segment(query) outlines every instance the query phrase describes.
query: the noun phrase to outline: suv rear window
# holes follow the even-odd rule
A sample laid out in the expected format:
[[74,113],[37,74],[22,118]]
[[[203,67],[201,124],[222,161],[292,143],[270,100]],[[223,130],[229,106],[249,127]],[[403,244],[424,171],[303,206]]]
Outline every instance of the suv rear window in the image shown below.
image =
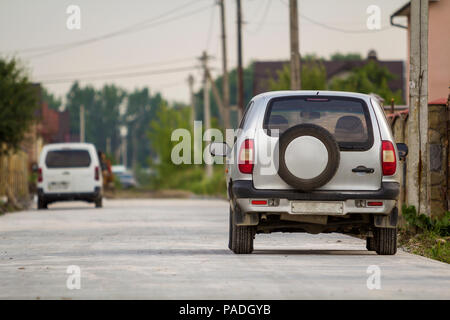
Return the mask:
[[91,162],[91,158],[89,152],[86,150],[75,150],[60,150],[48,151],[45,162],[48,168],[78,168],[89,167]]
[[271,101],[267,109],[264,121],[264,129],[266,129],[268,135],[275,135],[273,129],[278,129],[280,135],[289,128],[299,124],[305,124],[305,123],[318,125],[329,131],[337,141],[341,150],[368,150],[373,144],[373,136],[369,113],[365,102],[359,99],[342,97],[336,97],[312,96],[310,97],[288,97],[276,98]]

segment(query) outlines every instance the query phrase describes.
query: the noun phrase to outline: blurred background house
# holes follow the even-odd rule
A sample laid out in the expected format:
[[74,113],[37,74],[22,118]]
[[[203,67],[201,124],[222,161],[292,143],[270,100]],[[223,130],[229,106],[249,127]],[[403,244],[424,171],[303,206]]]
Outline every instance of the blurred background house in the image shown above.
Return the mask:
[[[373,61],[379,65],[388,69],[390,73],[394,75],[394,78],[388,81],[388,86],[391,91],[394,92],[401,90],[403,100],[406,100],[405,91],[406,84],[405,77],[405,68],[404,61],[398,60],[389,60],[385,61],[377,59],[377,54],[375,50],[371,50],[365,59],[353,59],[331,60],[317,59],[319,60],[302,59],[301,65],[306,65],[319,62],[324,66],[326,74],[326,79],[327,85],[330,85],[333,79],[339,78],[341,79],[345,78],[356,68],[364,67],[369,61]],[[270,91],[270,81],[273,80],[277,81],[279,74],[285,65],[289,65],[289,61],[258,61],[254,63],[253,95],[259,94],[263,92]]]

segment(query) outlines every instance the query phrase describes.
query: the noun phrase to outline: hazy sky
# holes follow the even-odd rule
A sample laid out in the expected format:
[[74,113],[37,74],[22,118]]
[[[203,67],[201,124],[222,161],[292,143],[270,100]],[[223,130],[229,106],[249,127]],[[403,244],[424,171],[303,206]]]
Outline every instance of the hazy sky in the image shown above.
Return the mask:
[[[107,83],[114,83],[130,90],[147,86],[153,91],[159,90],[169,100],[188,101],[189,93],[186,80],[190,72],[195,76],[197,89],[201,84],[201,73],[199,69],[185,70],[198,65],[197,58],[204,49],[216,58],[210,62],[216,76],[221,72],[220,21],[220,11],[214,0],[52,0],[0,0],[0,53],[7,56],[18,55],[29,69],[34,81],[73,79],[81,77],[94,77],[95,79],[79,81],[83,85],[90,83],[97,87]],[[327,58],[334,52],[358,52],[365,56],[370,49],[375,49],[380,60],[406,60],[406,30],[389,26],[389,16],[408,1],[401,0],[299,0],[300,24],[300,54],[314,53]],[[242,0],[244,21],[243,50],[245,65],[254,60],[285,60],[289,58],[288,0]],[[236,65],[236,0],[226,0],[226,12],[228,55],[230,69]],[[366,26],[368,15],[365,10],[371,5],[378,5],[381,10],[381,31],[369,31]],[[78,5],[81,10],[81,30],[70,30],[65,26],[68,15],[65,11],[69,5]],[[71,82],[43,84],[53,93],[64,96],[70,87]],[[99,38],[105,35],[131,27],[128,31],[115,36]],[[96,39],[83,45],[69,45],[88,39]],[[133,75],[146,72],[153,74],[137,77]],[[168,69],[173,73],[154,74]]]

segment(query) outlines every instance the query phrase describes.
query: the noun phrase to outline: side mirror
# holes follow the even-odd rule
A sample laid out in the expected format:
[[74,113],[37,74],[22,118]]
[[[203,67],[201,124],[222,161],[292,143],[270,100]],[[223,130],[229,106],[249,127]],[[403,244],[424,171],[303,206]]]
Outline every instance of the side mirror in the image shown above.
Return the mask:
[[399,156],[399,159],[403,161],[406,160],[406,156],[408,155],[408,148],[406,144],[404,143],[396,143]]
[[31,169],[33,173],[37,173],[38,171],[38,164],[34,163],[33,163],[31,167]]
[[224,142],[218,143],[220,142],[212,142],[209,146],[209,150],[211,155],[213,156],[226,157],[229,152],[229,148],[227,144]]

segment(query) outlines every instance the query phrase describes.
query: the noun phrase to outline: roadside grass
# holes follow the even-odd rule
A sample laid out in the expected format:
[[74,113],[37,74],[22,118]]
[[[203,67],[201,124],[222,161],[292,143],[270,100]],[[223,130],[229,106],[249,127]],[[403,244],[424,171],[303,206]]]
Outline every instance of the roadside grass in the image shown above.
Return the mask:
[[450,237],[442,237],[436,233],[427,231],[423,233],[415,234],[405,229],[401,229],[399,232],[399,244],[402,248],[404,250],[410,253],[416,254],[436,260],[448,263],[450,263]]
[[153,178],[148,185],[142,187],[152,190],[182,190],[191,192],[194,194],[208,196],[226,197],[226,182],[224,168],[223,166],[214,166],[212,177],[207,177],[205,173],[205,169],[201,167],[186,168],[178,171],[160,175]]
[[185,167],[181,170],[166,170],[159,174],[153,175],[144,175],[139,172],[136,176],[139,182],[139,187],[123,188],[117,178],[115,181],[113,190],[104,189],[106,198],[184,198],[205,197],[226,198],[226,182],[224,169],[223,165],[213,167],[213,173],[211,177],[206,176],[204,167],[199,166],[195,167]]
[[28,207],[30,203],[24,200],[17,207],[11,204],[10,202],[6,201],[7,202],[3,201],[0,200],[0,216],[6,214],[4,213],[8,213],[23,210],[23,209]]
[[403,206],[402,210],[402,214],[407,224],[399,230],[399,244],[405,251],[448,263],[450,263],[450,212],[447,212],[443,217],[435,218],[431,218],[423,214],[418,214],[414,206]]

